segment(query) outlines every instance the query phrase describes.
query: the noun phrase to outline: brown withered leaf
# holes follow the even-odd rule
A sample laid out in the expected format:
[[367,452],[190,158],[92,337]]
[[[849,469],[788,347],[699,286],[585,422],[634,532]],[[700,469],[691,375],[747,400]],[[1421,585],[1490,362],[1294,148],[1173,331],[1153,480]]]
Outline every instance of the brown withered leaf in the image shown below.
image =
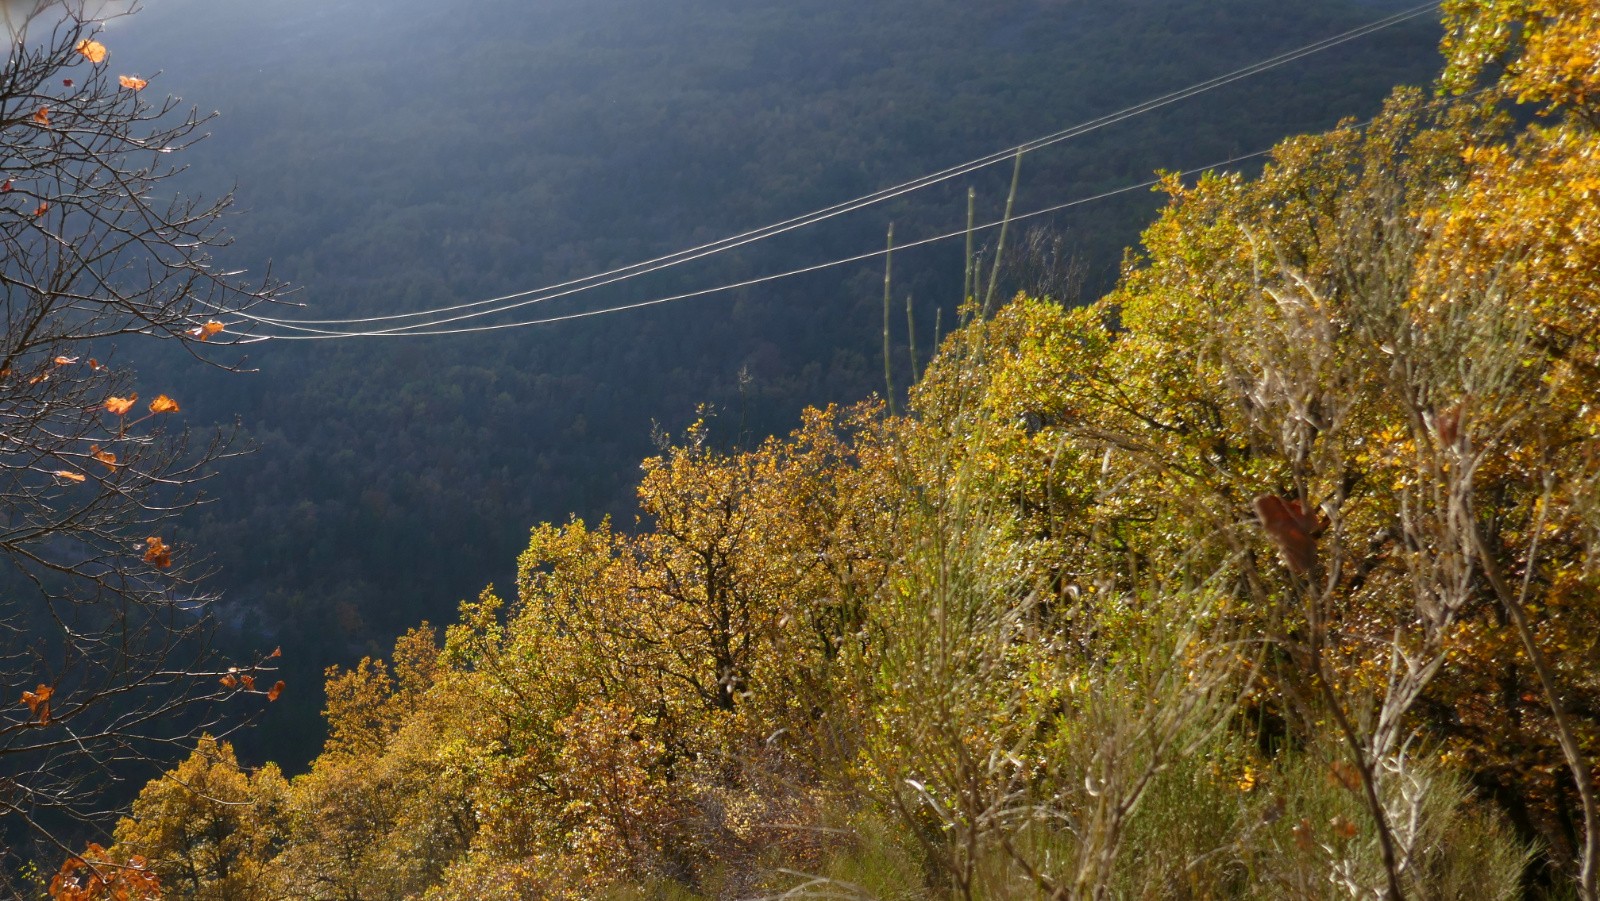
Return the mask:
[[270,702],[274,702],[279,699],[286,687],[286,683],[279,679],[267,692],[267,697]]
[[1290,569],[1301,574],[1309,573],[1317,563],[1316,539],[1326,526],[1307,512],[1298,500],[1288,500],[1272,495],[1261,495],[1254,500],[1254,509],[1263,527],[1280,551]]
[[1436,433],[1441,444],[1446,447],[1455,447],[1460,439],[1462,425],[1464,420],[1466,401],[1462,400],[1450,408],[1438,414],[1435,420]]
[[1308,851],[1315,847],[1313,827],[1309,819],[1302,818],[1292,829],[1296,844],[1300,849]]

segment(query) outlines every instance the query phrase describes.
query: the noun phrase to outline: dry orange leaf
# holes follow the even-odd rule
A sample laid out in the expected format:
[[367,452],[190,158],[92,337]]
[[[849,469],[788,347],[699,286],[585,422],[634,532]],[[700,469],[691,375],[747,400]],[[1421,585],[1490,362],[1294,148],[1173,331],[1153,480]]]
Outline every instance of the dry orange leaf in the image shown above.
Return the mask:
[[49,126],[50,122],[50,108],[47,106],[41,106],[33,115],[34,122],[42,126]]
[[152,401],[149,406],[149,411],[153,414],[174,413],[179,412],[180,408],[177,402],[166,395],[162,394]]
[[1335,760],[1330,765],[1329,780],[1351,792],[1358,791],[1362,785],[1362,778],[1358,769],[1353,765],[1343,760]]
[[92,457],[104,465],[111,469],[115,469],[118,465],[116,455],[113,453],[102,449],[97,445],[91,445],[90,452]]
[[53,694],[53,688],[44,684],[39,684],[35,690],[22,692],[21,702],[29,707],[31,717],[38,719],[42,725],[47,725],[50,721],[50,699]]
[[221,677],[220,683],[226,688],[232,689],[236,687],[238,683],[236,676],[231,673]]
[[102,43],[85,38],[76,45],[76,51],[93,63],[98,64],[104,62],[108,54],[107,49]]
[[46,202],[41,202],[34,212],[32,217],[37,218],[43,216],[49,209],[49,204]]
[[165,545],[162,539],[158,537],[148,537],[146,541],[147,547],[143,555],[144,563],[160,568],[168,568],[172,565],[171,548]]
[[1358,829],[1354,823],[1342,816],[1334,816],[1330,822],[1330,825],[1337,836],[1346,840],[1354,838],[1358,833]]
[[253,676],[246,674],[239,675],[239,681],[247,691],[255,691],[255,684]]
[[129,397],[124,398],[113,396],[108,398],[105,402],[105,407],[107,411],[114,415],[123,416],[127,414],[132,408],[137,400],[138,395],[134,394]]
[[86,481],[86,477],[81,474],[64,470],[54,472],[54,476],[80,483]]
[[268,690],[267,695],[269,702],[274,702],[279,699],[286,686],[284,681],[281,680],[276,683]]
[[209,321],[202,325],[190,330],[188,334],[200,340],[205,341],[223,331],[225,327],[223,323],[216,321]]
[[267,659],[271,659],[278,658],[282,657],[281,647],[277,647],[271,654],[267,655]]
[[81,359],[77,357],[59,356],[54,359],[54,363],[59,366],[69,365],[77,363]]
[[119,83],[121,87],[136,92],[140,91],[148,85],[147,80],[133,76],[119,75]]

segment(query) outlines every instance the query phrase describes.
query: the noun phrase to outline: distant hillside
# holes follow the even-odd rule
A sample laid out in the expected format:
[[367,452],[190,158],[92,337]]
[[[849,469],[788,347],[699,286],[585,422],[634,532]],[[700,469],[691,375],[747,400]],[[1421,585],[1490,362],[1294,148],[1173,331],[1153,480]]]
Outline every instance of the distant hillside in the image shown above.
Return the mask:
[[[258,268],[266,261],[303,288],[307,317],[370,315],[453,304],[589,274],[824,206],[1079,122],[1376,18],[1401,4],[1323,0],[1135,0],[1119,3],[927,0],[757,2],[608,0],[438,2],[222,4],[169,0],[114,26],[106,38],[121,66],[163,75],[151,85],[223,112],[211,141],[191,153],[190,185],[209,192],[238,185],[237,264]],[[318,672],[328,663],[349,661],[426,616],[440,620],[491,577],[503,583],[530,524],[575,512],[633,523],[632,484],[656,423],[676,433],[704,402],[718,410],[711,436],[724,446],[789,427],[801,407],[881,391],[881,267],[874,263],[645,311],[499,335],[254,347],[255,376],[209,376],[150,359],[144,369],[183,389],[192,419],[240,420],[260,449],[215,484],[217,499],[182,537],[216,556],[229,619],[250,646],[284,645],[293,689],[258,735],[274,757],[289,763],[315,752]],[[1285,134],[1324,129],[1343,116],[1369,117],[1394,83],[1424,83],[1437,68],[1437,25],[1424,19],[1025,159],[1019,211],[1140,182],[1158,168],[1189,168],[1263,148]],[[999,215],[1009,174],[1005,168],[601,295],[609,303],[703,287],[878,248],[892,219],[901,242],[961,226],[969,184],[985,219]],[[1105,286],[1158,199],[1141,192],[1046,221],[1081,261],[1091,289]],[[897,257],[896,304],[914,295],[924,360],[939,308],[946,324],[960,293],[960,248],[952,245]],[[897,379],[910,382],[903,323],[897,323]]]

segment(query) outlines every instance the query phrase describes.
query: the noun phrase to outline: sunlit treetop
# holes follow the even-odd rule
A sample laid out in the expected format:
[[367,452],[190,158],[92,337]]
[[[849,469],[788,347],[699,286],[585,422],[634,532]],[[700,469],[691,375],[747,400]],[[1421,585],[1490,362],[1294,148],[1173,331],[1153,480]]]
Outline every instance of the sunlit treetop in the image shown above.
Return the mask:
[[1600,7],[1589,0],[1449,0],[1445,3],[1447,34],[1443,47],[1447,65],[1443,78],[1444,88],[1458,92],[1471,90],[1493,77],[1498,89],[1519,102],[1545,104],[1552,110],[1570,110],[1592,124],[1600,118]]

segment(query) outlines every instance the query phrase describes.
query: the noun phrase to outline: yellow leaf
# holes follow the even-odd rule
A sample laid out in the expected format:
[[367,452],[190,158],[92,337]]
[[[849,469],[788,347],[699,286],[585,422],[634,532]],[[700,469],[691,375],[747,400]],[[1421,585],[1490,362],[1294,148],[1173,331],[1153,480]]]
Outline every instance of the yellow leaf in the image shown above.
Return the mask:
[[107,49],[102,43],[85,38],[76,45],[76,51],[93,63],[98,64],[104,62],[108,54]]
[[179,412],[180,408],[177,402],[166,395],[162,394],[152,401],[149,406],[150,413],[155,414],[172,413]]

